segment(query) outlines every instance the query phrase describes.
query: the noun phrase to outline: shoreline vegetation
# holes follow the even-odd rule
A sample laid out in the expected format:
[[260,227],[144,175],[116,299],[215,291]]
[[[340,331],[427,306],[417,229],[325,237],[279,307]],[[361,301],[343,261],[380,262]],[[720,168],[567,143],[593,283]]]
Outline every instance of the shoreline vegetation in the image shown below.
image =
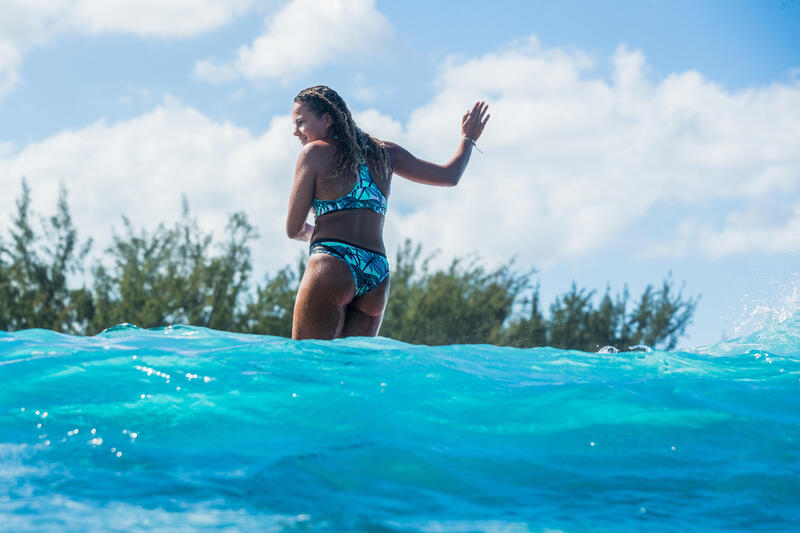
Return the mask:
[[[250,242],[259,236],[242,211],[230,215],[223,240],[218,242],[199,228],[184,198],[181,219],[172,226],[161,225],[151,233],[136,229],[123,215],[123,234],[114,233],[112,244],[104,251],[106,262],[87,264],[92,240],[81,242],[71,219],[65,187],[61,187],[55,215],[42,219],[32,212],[30,189],[24,179],[8,236],[0,236],[0,331],[40,328],[78,335],[93,335],[113,325],[125,322],[148,328],[181,323],[228,331],[290,337],[295,294],[304,268],[305,257],[258,282],[252,279]],[[608,286],[603,294],[573,285],[549,304],[546,315],[539,296],[539,284],[531,284],[535,269],[519,273],[512,262],[495,269],[486,269],[477,258],[457,258],[444,270],[430,268],[431,255],[423,256],[421,246],[406,240],[397,250],[391,275],[391,293],[380,335],[415,344],[490,344],[523,347],[544,346],[593,352],[610,345],[621,351],[640,345],[673,350],[691,322],[699,297],[684,297],[682,288],[676,290],[670,275],[658,286],[648,285],[638,299],[631,299],[627,287],[614,295]],[[81,287],[69,281],[82,277]]]

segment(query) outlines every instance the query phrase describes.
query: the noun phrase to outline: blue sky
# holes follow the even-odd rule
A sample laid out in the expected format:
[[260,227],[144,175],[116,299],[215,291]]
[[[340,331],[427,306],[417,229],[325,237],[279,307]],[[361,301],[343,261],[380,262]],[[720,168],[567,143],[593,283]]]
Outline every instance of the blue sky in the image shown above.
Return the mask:
[[131,1],[75,0],[47,8],[13,0],[0,9],[0,209],[10,211],[22,175],[28,176],[39,211],[52,212],[59,181],[65,182],[80,231],[104,246],[124,212],[139,226],[173,220],[184,193],[204,227],[220,233],[227,213],[244,209],[263,235],[255,250],[257,276],[294,260],[302,245],[282,238],[286,199],[297,149],[287,118],[292,98],[300,88],[319,83],[331,85],[345,97],[365,128],[433,160],[445,161],[456,147],[458,116],[474,99],[486,97],[495,112],[462,187],[446,192],[395,182],[386,238],[389,249],[407,235],[448,257],[474,252],[501,261],[515,256],[521,268],[537,267],[545,302],[572,283],[615,290],[628,283],[633,294],[671,272],[688,294],[703,296],[685,344],[704,344],[757,327],[768,317],[793,312],[800,304],[800,149],[800,7],[795,1],[549,2],[399,2],[356,0],[342,3],[347,16],[339,18],[334,0],[323,9],[313,2],[178,0],[150,6]]

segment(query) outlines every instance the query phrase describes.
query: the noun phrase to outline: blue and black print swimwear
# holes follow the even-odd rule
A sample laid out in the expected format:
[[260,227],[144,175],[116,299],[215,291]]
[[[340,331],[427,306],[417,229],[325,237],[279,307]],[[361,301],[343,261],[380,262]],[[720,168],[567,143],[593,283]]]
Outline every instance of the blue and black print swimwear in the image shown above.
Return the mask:
[[344,241],[326,239],[311,243],[309,254],[324,253],[336,257],[345,262],[353,275],[355,286],[354,296],[359,297],[376,287],[385,280],[389,273],[389,267],[385,254],[376,251],[365,249]]
[[318,216],[341,210],[366,208],[374,211],[382,215],[386,214],[388,200],[372,178],[369,172],[367,165],[362,163],[358,170],[358,179],[350,192],[334,200],[326,200],[312,199],[312,206]]

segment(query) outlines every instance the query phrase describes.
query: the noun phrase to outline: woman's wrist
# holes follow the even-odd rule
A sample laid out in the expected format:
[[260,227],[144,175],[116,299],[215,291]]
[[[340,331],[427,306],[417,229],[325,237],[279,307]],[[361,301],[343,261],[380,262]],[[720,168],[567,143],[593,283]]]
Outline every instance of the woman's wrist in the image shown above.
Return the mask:
[[470,137],[465,134],[462,134],[462,141],[463,141],[472,146],[481,153],[484,153],[477,147],[477,143],[476,140]]

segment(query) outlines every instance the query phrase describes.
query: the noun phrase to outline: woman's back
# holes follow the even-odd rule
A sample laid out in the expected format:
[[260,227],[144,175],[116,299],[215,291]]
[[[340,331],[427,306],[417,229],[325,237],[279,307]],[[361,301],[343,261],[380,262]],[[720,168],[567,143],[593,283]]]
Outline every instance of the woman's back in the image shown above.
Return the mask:
[[[373,158],[368,157],[366,163],[366,173],[354,171],[348,168],[334,177],[330,177],[336,171],[336,146],[323,141],[315,141],[313,149],[319,152],[317,171],[314,189],[314,207],[326,212],[317,215],[312,240],[327,239],[335,239],[347,241],[374,250],[385,252],[382,234],[385,215],[374,205],[382,203],[384,212],[389,194],[391,175],[387,173],[381,176]],[[352,202],[348,204],[340,200],[354,192],[364,198],[364,187],[371,187],[373,191],[366,191],[377,198],[372,204]]]

